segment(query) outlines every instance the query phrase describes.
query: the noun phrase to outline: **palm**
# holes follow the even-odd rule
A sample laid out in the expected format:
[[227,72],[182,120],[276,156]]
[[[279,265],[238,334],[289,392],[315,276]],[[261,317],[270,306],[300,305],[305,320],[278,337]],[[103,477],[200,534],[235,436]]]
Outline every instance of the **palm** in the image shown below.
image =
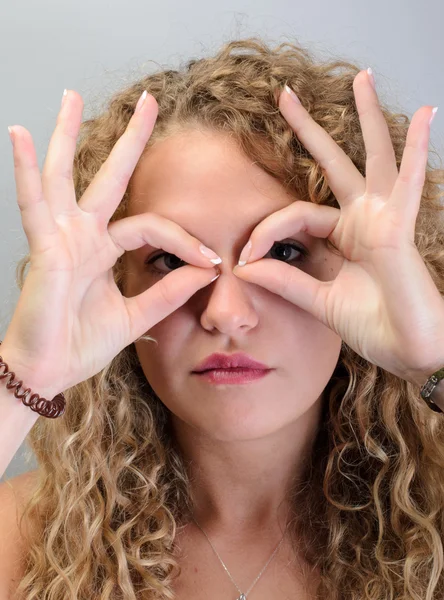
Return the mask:
[[[123,348],[128,342],[129,322],[124,299],[114,281],[111,269],[119,256],[119,252],[107,231],[100,232],[92,214],[84,213],[79,209],[78,214],[64,221],[56,235],[49,238],[50,243],[42,254],[33,256],[31,266],[19,299],[20,311],[16,311],[15,315],[21,315],[14,326],[26,328],[30,343],[26,350],[29,357],[39,354],[38,364],[50,365],[57,364],[64,383],[64,389],[71,387],[70,372],[75,379],[77,373],[82,372],[88,377],[97,372],[116,355],[116,348]],[[35,289],[50,290],[52,292],[36,298]],[[47,324],[43,332],[39,325],[42,321]],[[36,332],[28,331],[34,325]]]
[[[342,211],[336,227],[329,237],[344,258],[341,268],[330,284],[322,289],[313,308],[318,319],[331,328],[359,354],[375,364],[383,348],[388,353],[393,352],[393,345],[396,339],[396,330],[398,318],[403,319],[401,311],[407,304],[385,284],[391,282],[395,283],[399,275],[399,262],[396,258],[396,253],[402,243],[402,229],[393,223],[386,204],[374,198],[370,199],[364,197],[355,200],[353,204]],[[411,245],[412,256],[407,255],[409,249],[405,246],[403,254],[408,264],[412,260],[414,249]]]

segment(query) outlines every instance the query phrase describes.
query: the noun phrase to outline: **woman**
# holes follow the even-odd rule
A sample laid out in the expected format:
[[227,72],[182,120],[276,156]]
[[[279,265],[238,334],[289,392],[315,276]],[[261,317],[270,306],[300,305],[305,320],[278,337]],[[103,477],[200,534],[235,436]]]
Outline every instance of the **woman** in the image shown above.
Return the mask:
[[[214,57],[189,61],[184,70],[152,73],[114,96],[104,113],[81,124],[82,99],[73,91],[67,95],[44,169],[48,204],[57,215],[57,227],[72,232],[81,210],[86,262],[103,267],[78,308],[93,316],[80,344],[37,379],[13,351],[19,326],[16,312],[0,349],[26,384],[50,398],[60,391],[54,373],[62,373],[67,406],[62,418],[37,420],[28,438],[40,466],[26,512],[29,558],[17,591],[24,598],[236,598],[256,600],[275,598],[439,598],[443,591],[444,432],[442,415],[430,410],[418,392],[430,375],[444,366],[444,253],[441,214],[443,171],[426,167],[432,106],[421,107],[411,120],[380,107],[371,74],[343,61],[319,64],[308,50],[289,43],[273,49],[252,37],[226,44]],[[106,266],[102,245],[91,251],[99,225],[120,250],[117,262]],[[196,258],[200,241],[216,253],[205,260]],[[134,328],[120,337],[122,315]],[[27,257],[20,263],[19,284],[22,291]],[[438,385],[433,398],[444,408],[443,390]],[[83,378],[73,376],[73,364],[83,364]],[[261,364],[238,362],[240,351]],[[68,152],[74,157],[72,188]],[[298,94],[295,100],[284,88],[286,84]],[[78,207],[67,200],[74,189]],[[130,122],[137,104],[139,120]],[[103,164],[100,187],[95,176]],[[219,271],[217,280],[210,259]]]

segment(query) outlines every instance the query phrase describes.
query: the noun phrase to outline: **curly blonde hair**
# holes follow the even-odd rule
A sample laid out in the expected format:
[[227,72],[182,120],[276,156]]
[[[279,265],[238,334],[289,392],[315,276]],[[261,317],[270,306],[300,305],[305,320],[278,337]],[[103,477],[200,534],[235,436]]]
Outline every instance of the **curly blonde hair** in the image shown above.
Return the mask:
[[[180,572],[174,544],[177,531],[191,520],[190,484],[185,463],[172,440],[169,412],[146,380],[132,343],[98,374],[66,391],[67,405],[64,417],[56,420],[39,418],[26,438],[39,464],[35,488],[22,516],[29,524],[25,575],[16,592],[24,600],[157,599],[174,599],[173,580]],[[334,600],[431,599],[444,597],[443,556],[444,522],[444,418],[428,409],[415,386],[366,361],[343,343],[335,371],[325,390],[321,424],[304,477],[291,489],[292,512],[288,530],[296,551],[321,572],[317,598]],[[291,85],[314,120],[326,130],[365,177],[366,153],[353,90],[353,80],[361,69],[343,60],[318,61],[309,50],[288,41],[272,48],[257,37],[228,42],[212,57],[189,61],[179,70],[167,70],[146,75],[125,89],[114,94],[103,113],[82,123],[74,163],[74,183],[79,200],[125,130],[143,89],[158,100],[158,118],[146,149],[160,140],[192,127],[224,132],[238,142],[242,151],[301,200],[339,207],[319,165],[301,144],[278,109],[277,98],[285,83]],[[428,166],[416,228],[416,245],[440,293],[444,294],[444,238],[441,218],[444,170]],[[383,108],[399,168],[410,122],[408,117]],[[131,182],[111,222],[126,216]],[[17,263],[18,287],[23,287],[29,255]],[[112,270],[122,292],[124,269],[121,256]]]

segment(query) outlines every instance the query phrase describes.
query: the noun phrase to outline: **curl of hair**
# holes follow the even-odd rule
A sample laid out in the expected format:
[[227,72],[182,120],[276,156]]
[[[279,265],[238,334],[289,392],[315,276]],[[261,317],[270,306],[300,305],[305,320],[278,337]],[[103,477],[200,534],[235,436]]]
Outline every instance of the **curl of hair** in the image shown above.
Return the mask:
[[[145,379],[132,343],[98,374],[66,391],[67,405],[63,419],[38,419],[26,438],[39,464],[34,491],[21,518],[28,522],[26,571],[16,593],[26,600],[155,599],[175,599],[173,580],[180,572],[174,542],[177,531],[191,520],[192,509],[188,471],[172,440],[169,412]],[[289,491],[294,509],[288,530],[296,550],[322,573],[317,597],[338,600],[427,599],[444,598],[443,559],[444,519],[444,420],[425,405],[416,387],[369,363],[343,344],[337,367],[324,392],[323,416],[305,475]],[[157,99],[159,114],[145,151],[158,141],[188,128],[222,132],[236,140],[244,153],[301,200],[339,207],[318,164],[301,144],[279,111],[277,96],[286,83],[295,90],[306,109],[346,153],[365,177],[365,148],[352,86],[360,68],[343,60],[319,61],[308,50],[288,41],[272,48],[256,37],[226,43],[213,57],[190,61],[182,68],[147,75],[113,96],[103,113],[82,123],[74,163],[74,178],[77,200],[81,197],[125,130],[140,95],[145,89]],[[444,171],[427,165],[426,178],[416,226],[415,243],[440,293],[444,295],[444,247],[441,215]],[[389,110],[381,104],[399,168],[410,122],[407,116]],[[125,217],[131,183],[110,222]],[[19,262],[16,274],[19,287],[23,287],[29,255]],[[120,258],[112,270],[121,292],[124,270]]]

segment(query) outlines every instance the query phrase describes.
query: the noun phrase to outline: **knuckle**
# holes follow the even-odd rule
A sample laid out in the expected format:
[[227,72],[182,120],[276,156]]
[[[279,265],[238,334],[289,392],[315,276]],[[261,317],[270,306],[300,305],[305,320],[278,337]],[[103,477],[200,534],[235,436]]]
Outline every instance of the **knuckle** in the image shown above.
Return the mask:
[[416,174],[401,172],[398,177],[400,182],[414,189],[422,189],[424,185],[425,179],[425,175],[418,173]]
[[368,116],[366,115],[371,115],[374,113],[375,109],[375,105],[371,104],[369,106],[363,107],[358,105],[357,108],[358,114],[361,118],[365,118]]
[[71,141],[77,142],[79,126],[75,121],[71,121],[70,119],[64,118],[59,115],[56,126],[54,132],[56,138],[67,138]]
[[127,188],[131,173],[129,173],[125,170],[126,171],[117,171],[113,172],[112,177],[116,185],[120,190],[124,190]]
[[13,161],[14,169],[19,169],[22,165],[22,161],[19,152],[15,151],[13,155]]
[[411,136],[409,136],[406,141],[404,151],[405,152],[406,150],[410,152],[416,152],[417,150],[417,142],[413,140]]
[[173,307],[174,309],[174,298],[172,293],[172,289],[170,285],[167,284],[165,280],[162,280],[158,282],[159,288],[159,293],[163,302],[169,307]]
[[325,159],[320,160],[319,162],[321,169],[322,169],[327,172],[331,171],[334,166],[337,162],[338,158],[337,156],[332,156]]
[[136,140],[138,142],[145,142],[146,135],[141,128],[140,125],[136,125],[136,123],[130,122],[126,130],[124,136],[132,140]]
[[400,172],[400,174],[398,176],[400,182],[404,184],[409,184],[410,182],[411,177],[410,175],[405,173],[406,172]]
[[30,207],[34,207],[39,204],[45,201],[44,195],[40,193],[34,193],[30,192],[26,198],[26,206],[23,202],[18,196],[17,202],[21,212],[26,213],[29,211]]
[[62,165],[61,169],[58,171],[58,175],[63,179],[68,180],[70,183],[73,179],[73,173],[72,164],[65,164],[67,165]]
[[71,164],[61,164],[59,165],[55,165],[51,167],[46,168],[42,173],[42,182],[46,185],[51,184],[54,180],[59,179],[65,179],[71,182],[73,177],[73,172]]
[[125,252],[125,249],[121,246],[117,240],[113,235],[113,233],[111,230],[111,226],[109,226],[108,229],[108,234],[112,242],[115,246],[118,252],[120,258]]
[[413,178],[412,176],[410,187],[414,190],[419,192],[422,191],[425,182],[425,178],[420,176],[414,176]]
[[294,282],[293,281],[293,274],[290,268],[289,272],[287,269],[283,276],[280,280],[280,292],[284,298],[286,296],[288,292],[291,288]]
[[64,128],[63,129],[63,135],[69,139],[70,141],[75,143],[77,142],[78,134],[78,125],[75,123],[68,122]]
[[120,189],[122,188],[126,189],[128,183],[131,176],[131,172],[127,169],[126,169],[121,165],[114,167],[114,164],[107,164],[104,173],[105,180],[109,179]]

